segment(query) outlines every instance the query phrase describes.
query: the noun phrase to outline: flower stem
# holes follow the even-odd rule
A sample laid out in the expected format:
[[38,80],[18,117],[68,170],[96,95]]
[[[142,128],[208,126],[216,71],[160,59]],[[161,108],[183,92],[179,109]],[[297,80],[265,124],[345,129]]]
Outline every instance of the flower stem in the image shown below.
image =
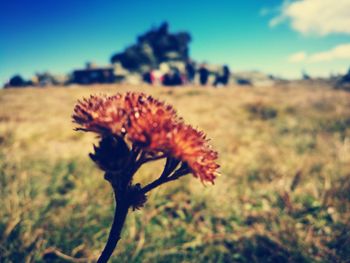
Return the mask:
[[185,175],[189,173],[189,171],[187,170],[178,170],[174,172],[170,177],[162,176],[156,180],[142,188],[140,191],[140,193],[145,194],[157,187],[165,183],[176,180],[180,177]]
[[115,187],[114,190],[116,205],[114,218],[112,226],[109,235],[108,240],[104,249],[97,262],[98,263],[104,263],[108,261],[113,252],[116,247],[118,242],[120,239],[121,232],[125,222],[127,215],[129,207],[129,203],[125,199],[118,197]]

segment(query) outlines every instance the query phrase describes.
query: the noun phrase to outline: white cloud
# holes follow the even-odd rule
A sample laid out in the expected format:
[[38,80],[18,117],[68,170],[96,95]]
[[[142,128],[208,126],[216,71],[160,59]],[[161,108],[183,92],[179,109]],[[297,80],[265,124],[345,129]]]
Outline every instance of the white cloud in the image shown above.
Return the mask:
[[289,56],[288,59],[289,62],[296,63],[304,61],[306,58],[306,52],[302,51],[301,52],[297,52]]
[[341,59],[349,59],[349,65],[350,63],[350,44],[341,44],[343,45],[339,45],[330,50],[323,52],[312,54],[309,59],[312,62],[321,62],[334,60]]
[[326,51],[309,54],[303,51],[297,52],[293,54],[288,57],[288,61],[292,63],[306,62],[309,63],[326,62],[338,60],[349,60],[349,65],[350,63],[350,43],[346,44],[341,44],[331,49]]
[[350,0],[301,0],[292,2],[284,1],[279,15],[270,20],[269,26],[273,27],[289,19],[291,26],[294,30],[303,34],[313,34],[323,36],[335,33],[350,34]]

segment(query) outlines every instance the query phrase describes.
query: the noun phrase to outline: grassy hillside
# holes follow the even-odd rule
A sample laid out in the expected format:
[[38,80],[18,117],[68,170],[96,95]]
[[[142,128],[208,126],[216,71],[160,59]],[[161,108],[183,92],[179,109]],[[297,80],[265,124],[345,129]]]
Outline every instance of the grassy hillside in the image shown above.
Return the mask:
[[[177,182],[163,186],[151,193],[144,209],[130,213],[118,250],[114,253],[113,262],[345,262],[350,260],[350,93],[332,90],[326,87],[310,87],[299,83],[283,87],[249,88],[232,87],[227,89],[195,88],[170,89],[153,87],[103,86],[88,87],[4,90],[0,92],[0,262],[85,262],[95,260],[103,247],[113,215],[113,197],[110,187],[88,156],[96,139],[93,135],[73,131],[74,126],[71,121],[72,110],[77,99],[91,94],[123,92],[129,90],[141,90],[174,105],[187,122],[205,131],[219,152],[222,176],[218,178],[214,186],[203,186],[199,180],[189,175]],[[159,172],[162,164],[156,163],[140,170],[136,177],[142,183]]]

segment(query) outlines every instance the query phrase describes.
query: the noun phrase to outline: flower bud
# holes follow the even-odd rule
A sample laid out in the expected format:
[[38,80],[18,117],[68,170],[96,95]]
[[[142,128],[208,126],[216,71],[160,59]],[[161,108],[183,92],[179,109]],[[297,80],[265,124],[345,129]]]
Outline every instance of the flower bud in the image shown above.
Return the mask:
[[89,154],[90,158],[98,165],[100,169],[104,170],[106,172],[117,172],[122,170],[128,163],[130,156],[130,152],[129,148],[122,137],[115,137],[110,136],[106,137],[102,137],[100,141],[98,146],[94,146],[94,153]]

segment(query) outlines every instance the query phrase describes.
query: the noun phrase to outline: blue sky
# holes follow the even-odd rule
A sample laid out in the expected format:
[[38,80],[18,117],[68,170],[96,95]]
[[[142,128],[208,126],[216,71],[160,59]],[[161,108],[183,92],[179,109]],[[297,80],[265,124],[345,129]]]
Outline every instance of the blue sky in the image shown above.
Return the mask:
[[350,0],[333,1],[329,0],[302,0],[298,2],[277,0],[218,1],[180,0],[145,1],[103,0],[0,0],[0,83],[4,82],[11,76],[18,73],[28,78],[36,72],[49,71],[53,73],[69,73],[72,69],[83,67],[88,60],[103,65],[109,63],[110,56],[135,42],[136,36],[164,21],[168,21],[172,32],[185,30],[191,33],[193,40],[190,46],[191,57],[200,62],[205,61],[211,63],[225,63],[230,65],[233,71],[258,70],[286,77],[298,77],[303,69],[314,75],[326,75],[330,73],[344,72],[350,65],[350,32],[348,28],[350,16],[338,10],[350,10]]

